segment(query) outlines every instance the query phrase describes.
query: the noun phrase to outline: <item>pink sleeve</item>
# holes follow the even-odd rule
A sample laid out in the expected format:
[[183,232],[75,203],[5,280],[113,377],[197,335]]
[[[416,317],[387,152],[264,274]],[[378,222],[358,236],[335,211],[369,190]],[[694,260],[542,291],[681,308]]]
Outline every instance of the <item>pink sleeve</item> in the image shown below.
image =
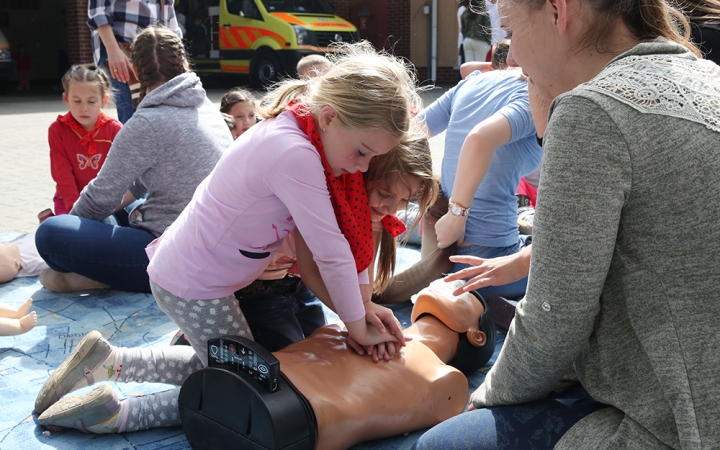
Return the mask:
[[326,287],[341,320],[348,322],[359,320],[366,316],[359,288],[359,277],[349,244],[339,228],[332,207],[325,177],[319,155],[308,157],[308,152],[298,148],[298,151],[289,151],[272,163],[273,171],[266,176],[265,182],[271,191],[280,199],[290,212],[295,223],[312,253]]

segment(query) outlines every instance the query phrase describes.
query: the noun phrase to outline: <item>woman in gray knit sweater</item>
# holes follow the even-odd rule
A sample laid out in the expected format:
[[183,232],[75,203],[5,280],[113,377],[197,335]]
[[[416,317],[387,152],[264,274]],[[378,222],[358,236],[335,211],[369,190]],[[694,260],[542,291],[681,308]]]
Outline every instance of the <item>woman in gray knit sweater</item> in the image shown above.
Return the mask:
[[[221,116],[209,100],[197,75],[190,72],[182,41],[169,29],[164,27],[151,27],[138,34],[133,44],[132,57],[141,85],[141,101],[135,113],[116,136],[106,161],[96,178],[87,185],[69,215],[51,217],[42,223],[36,233],[36,242],[39,253],[51,268],[41,272],[40,281],[48,289],[61,292],[103,287],[150,293],[145,247],[170,225],[190,201],[197,186],[214,168],[222,153],[232,142],[232,137]],[[129,213],[129,226],[112,226],[101,221],[144,194],[143,186],[147,193],[147,199]],[[133,188],[136,178],[143,182],[140,191]]]
[[[697,50],[688,43],[686,21],[663,0],[499,0],[503,27],[513,36],[509,57],[522,67],[543,98],[553,100],[545,140],[533,240],[532,261],[526,297],[520,302],[500,355],[481,386],[472,394],[471,410],[432,429],[419,440],[417,448],[696,449],[720,448],[720,297],[720,230],[716,218],[720,199],[715,190],[720,181],[720,67],[699,58]],[[572,369],[581,382],[568,397],[553,392],[562,376]]]

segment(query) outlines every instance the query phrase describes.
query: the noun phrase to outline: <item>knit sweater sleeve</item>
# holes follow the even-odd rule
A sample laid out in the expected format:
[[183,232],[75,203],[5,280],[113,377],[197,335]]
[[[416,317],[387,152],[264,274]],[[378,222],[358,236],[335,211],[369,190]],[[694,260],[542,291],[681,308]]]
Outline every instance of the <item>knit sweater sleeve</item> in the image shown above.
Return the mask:
[[632,170],[626,138],[606,112],[591,100],[570,94],[557,100],[546,135],[544,159],[541,168],[541,179],[534,225],[532,260],[526,297],[518,304],[515,317],[500,355],[483,383],[473,395],[473,403],[478,407],[521,403],[545,397],[587,345],[600,309],[600,298],[613,254],[622,210],[630,189]]
[[117,134],[105,163],[95,179],[90,182],[83,190],[79,198],[70,213],[93,220],[101,220],[108,216],[119,206],[126,191],[130,188],[134,181],[155,164],[160,155],[162,147],[158,145],[156,132],[147,119],[138,115],[128,122]]
[[56,184],[56,191],[62,198],[65,206],[68,211],[72,208],[79,196],[79,190],[73,174],[73,162],[69,159],[68,152],[62,138],[62,124],[55,122],[50,127],[48,133],[48,138],[50,149],[50,158],[51,174]]

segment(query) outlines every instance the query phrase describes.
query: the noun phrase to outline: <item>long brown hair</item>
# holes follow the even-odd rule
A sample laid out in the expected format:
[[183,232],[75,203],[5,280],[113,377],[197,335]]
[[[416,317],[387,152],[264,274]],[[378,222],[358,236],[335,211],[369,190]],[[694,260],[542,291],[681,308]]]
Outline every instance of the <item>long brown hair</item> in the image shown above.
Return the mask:
[[711,23],[720,23],[720,0],[676,0],[676,6],[685,13],[691,22]]
[[[696,55],[701,56],[700,52],[690,41],[690,29],[689,24],[682,12],[675,8],[665,0],[580,0],[582,4],[590,8],[593,19],[592,23],[580,43],[580,48],[593,46],[600,52],[613,51],[607,48],[607,38],[612,35],[617,18],[621,20],[639,41],[650,41],[660,37],[676,42],[686,47]],[[538,10],[545,4],[546,0],[506,0],[529,5],[533,9]]]
[[140,93],[140,99],[144,98],[148,90],[166,82],[188,71],[187,57],[184,46],[181,40],[170,28],[163,26],[147,27],[135,37],[132,46],[132,61],[136,69],[138,78],[141,84]]
[[[414,177],[421,181],[421,188],[415,195],[419,208],[418,214],[415,220],[408,229],[406,236],[412,231],[436,199],[439,189],[437,179],[433,174],[431,153],[427,138],[417,133],[413,133],[408,139],[400,144],[391,152],[373,159],[365,176],[366,183],[376,180],[384,179],[393,174],[397,174],[400,180],[409,188],[408,177]],[[377,275],[374,282],[373,291],[377,293],[382,293],[388,285],[394,273],[397,249],[397,240],[387,232],[383,230],[378,253],[375,257]]]

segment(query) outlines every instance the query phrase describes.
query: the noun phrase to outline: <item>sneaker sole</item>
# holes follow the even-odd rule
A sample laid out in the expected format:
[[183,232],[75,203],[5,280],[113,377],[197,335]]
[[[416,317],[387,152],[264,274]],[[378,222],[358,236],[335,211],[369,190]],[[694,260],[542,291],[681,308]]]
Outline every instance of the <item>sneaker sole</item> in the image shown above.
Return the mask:
[[116,415],[117,411],[111,411],[104,406],[115,399],[115,395],[111,387],[105,383],[94,388],[86,394],[81,396],[71,396],[65,397],[48,408],[38,419],[38,424],[46,426],[57,426],[80,429],[95,425],[104,422]]
[[[64,395],[72,391],[74,386],[81,380],[85,378],[85,365],[91,371],[107,357],[111,350],[102,339],[102,335],[97,331],[93,330],[81,340],[68,358],[50,375],[43,385],[35,401],[35,411],[40,415]],[[69,376],[75,372],[73,379],[70,383]],[[96,347],[99,342],[105,348]],[[89,354],[89,359],[85,360]],[[79,366],[83,363],[83,368]]]

